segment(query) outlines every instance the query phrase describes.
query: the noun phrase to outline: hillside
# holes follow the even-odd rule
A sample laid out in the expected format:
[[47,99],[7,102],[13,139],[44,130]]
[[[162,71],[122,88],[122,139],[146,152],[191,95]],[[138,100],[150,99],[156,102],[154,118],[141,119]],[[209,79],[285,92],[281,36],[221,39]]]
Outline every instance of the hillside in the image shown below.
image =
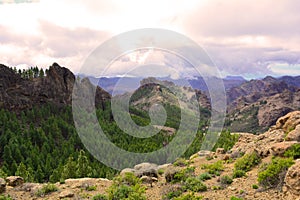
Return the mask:
[[292,111],[299,110],[300,108],[300,100],[299,95],[300,89],[297,85],[297,77],[287,77],[278,79],[271,77],[267,77],[261,80],[252,80],[244,83],[227,91],[228,107],[228,120],[227,118],[228,127],[233,131],[260,133],[266,130],[269,126],[274,125],[278,118]]
[[228,151],[220,148],[215,152],[199,152],[187,160],[179,159],[175,163],[158,166],[154,164],[146,163],[140,164],[131,169],[125,169],[112,181],[105,179],[68,179],[63,182],[52,185],[28,183],[23,183],[22,178],[12,177],[7,178],[7,183],[13,186],[7,186],[4,195],[9,195],[14,199],[109,199],[172,199],[205,199],[209,200],[228,199],[262,199],[271,200],[276,199],[281,200],[285,199],[290,200],[299,199],[300,189],[300,176],[299,172],[300,162],[300,156],[299,152],[300,146],[300,112],[292,112],[287,115],[282,117],[276,122],[276,126],[272,127],[266,132],[258,136],[250,134],[240,134],[238,142]]

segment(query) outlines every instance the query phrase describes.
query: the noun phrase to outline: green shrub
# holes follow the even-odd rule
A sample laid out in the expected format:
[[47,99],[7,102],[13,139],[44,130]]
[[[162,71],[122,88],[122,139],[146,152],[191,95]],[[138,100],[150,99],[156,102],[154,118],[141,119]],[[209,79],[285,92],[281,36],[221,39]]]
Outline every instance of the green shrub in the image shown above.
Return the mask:
[[195,167],[188,167],[184,169],[183,169],[175,174],[174,177],[175,178],[171,181],[174,183],[179,182],[183,182],[189,177],[193,175],[195,170]]
[[106,195],[102,194],[98,194],[96,195],[91,199],[94,200],[108,200],[108,197]]
[[183,188],[181,186],[171,185],[171,187],[167,189],[167,193],[166,191],[164,196],[163,194],[163,198],[164,200],[175,199],[173,198],[177,197],[181,196],[183,192]]
[[176,166],[178,166],[183,167],[188,165],[190,163],[188,161],[183,158],[180,158],[176,160],[173,165]]
[[251,168],[259,164],[260,160],[261,160],[257,153],[255,152],[254,152],[250,154],[246,154],[242,157],[237,159],[234,166],[234,170],[242,170],[246,172],[250,170],[251,170]]
[[212,186],[212,189],[215,190],[220,190],[223,189],[219,186]]
[[293,145],[292,145],[290,149],[285,152],[284,155],[286,157],[293,157],[291,158],[296,159],[300,158],[300,144],[295,144]]
[[206,164],[202,165],[202,168],[207,170],[207,171],[209,174],[220,175],[220,172],[224,170],[223,162],[221,160],[219,161],[218,161],[212,164]]
[[164,173],[164,169],[159,169],[158,172],[159,175],[163,175]]
[[8,195],[9,196],[1,195],[0,195],[0,200],[14,200]]
[[96,185],[90,185],[92,186],[87,186],[86,189],[88,191],[96,191],[97,187]]
[[234,170],[233,174],[233,178],[238,178],[242,177],[246,175],[246,172],[243,170]]
[[180,196],[181,197],[175,197],[174,200],[199,200],[203,199],[203,197],[195,196],[194,193],[188,193],[188,194]]
[[108,198],[111,200],[126,200],[124,199],[146,200],[146,198],[144,194],[145,192],[145,187],[142,187],[140,183],[141,183],[140,179],[136,178],[133,173],[125,173],[124,175],[116,176],[114,180],[112,185],[108,188]]
[[229,185],[233,182],[232,178],[227,175],[223,176],[220,178],[220,180],[221,184],[225,185]]
[[114,178],[114,182],[118,184],[123,184],[131,186],[134,185],[141,183],[140,179],[136,177],[133,173],[129,172],[128,172],[124,174],[116,177]]
[[56,186],[53,184],[48,184],[46,185],[45,185],[40,189],[36,192],[36,195],[40,197],[42,197],[50,193],[54,192],[58,190],[57,186]]
[[253,189],[258,189],[259,188],[258,185],[254,184],[252,186]]
[[199,174],[198,178],[203,181],[211,179],[211,175],[208,173],[204,173],[200,175]]
[[198,192],[205,191],[207,190],[207,186],[199,179],[194,177],[191,177],[187,178],[184,184],[185,186],[183,187],[187,190],[190,190],[194,192]]
[[242,198],[238,198],[238,197],[233,196],[229,199],[232,200],[244,200]]
[[283,180],[285,176],[287,170],[290,166],[294,164],[294,162],[292,158],[273,158],[271,163],[266,166],[266,169],[258,173],[258,181],[260,184],[261,185],[265,187],[276,187],[281,185],[282,183],[283,185]]
[[4,178],[4,180],[7,176],[7,175],[0,167],[0,178]]

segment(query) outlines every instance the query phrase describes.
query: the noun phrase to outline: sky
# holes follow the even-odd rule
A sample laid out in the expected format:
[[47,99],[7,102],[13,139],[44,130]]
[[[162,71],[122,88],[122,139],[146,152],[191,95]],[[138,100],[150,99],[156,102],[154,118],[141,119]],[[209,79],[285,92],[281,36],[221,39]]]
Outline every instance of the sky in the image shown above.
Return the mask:
[[[88,56],[100,45],[112,37],[127,31],[143,28],[162,28],[177,32],[186,36],[194,41],[204,49],[218,68],[223,76],[230,75],[243,76],[247,78],[263,77],[267,75],[279,76],[286,75],[300,75],[300,0],[263,0],[255,2],[248,0],[160,0],[145,1],[141,0],[62,0],[58,1],[50,0],[0,0],[0,63],[8,65],[21,67],[28,66],[35,66],[46,68],[54,62],[67,67],[75,73],[79,73],[82,66]],[[170,62],[170,56],[162,54],[158,51],[147,52],[139,51],[135,54],[129,54],[126,59],[122,58],[114,63],[114,74],[123,73],[121,69],[133,63],[140,64],[145,60],[156,59],[166,63]],[[176,58],[172,58],[174,63],[177,63]]]

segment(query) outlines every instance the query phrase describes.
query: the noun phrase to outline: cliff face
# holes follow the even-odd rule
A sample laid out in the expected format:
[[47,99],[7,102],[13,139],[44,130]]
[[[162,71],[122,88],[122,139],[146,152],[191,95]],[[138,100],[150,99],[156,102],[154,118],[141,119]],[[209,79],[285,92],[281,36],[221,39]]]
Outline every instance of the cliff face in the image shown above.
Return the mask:
[[[3,108],[11,110],[20,110],[30,108],[35,105],[42,105],[48,103],[52,103],[58,105],[58,106],[69,105],[72,103],[72,97],[73,87],[75,80],[75,76],[71,71],[64,67],[59,66],[56,62],[49,69],[45,77],[41,77],[30,79],[23,79],[20,75],[15,73],[14,71],[3,65],[0,65],[0,108]],[[96,97],[95,102],[96,102],[96,106],[100,108],[104,106],[103,102],[111,98],[111,96],[105,91],[99,87],[97,87]],[[88,84],[92,85],[88,80]]]

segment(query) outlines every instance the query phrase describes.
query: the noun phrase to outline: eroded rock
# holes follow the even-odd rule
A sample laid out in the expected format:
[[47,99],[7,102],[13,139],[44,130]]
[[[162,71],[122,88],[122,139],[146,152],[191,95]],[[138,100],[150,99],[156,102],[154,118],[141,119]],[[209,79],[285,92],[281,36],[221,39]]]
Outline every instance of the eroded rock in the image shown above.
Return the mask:
[[294,165],[289,168],[285,178],[286,188],[287,186],[288,192],[289,190],[292,194],[300,196],[300,160],[298,159]]
[[22,177],[18,176],[10,176],[6,178],[7,185],[10,186],[14,187],[22,185],[24,183],[24,179]]

